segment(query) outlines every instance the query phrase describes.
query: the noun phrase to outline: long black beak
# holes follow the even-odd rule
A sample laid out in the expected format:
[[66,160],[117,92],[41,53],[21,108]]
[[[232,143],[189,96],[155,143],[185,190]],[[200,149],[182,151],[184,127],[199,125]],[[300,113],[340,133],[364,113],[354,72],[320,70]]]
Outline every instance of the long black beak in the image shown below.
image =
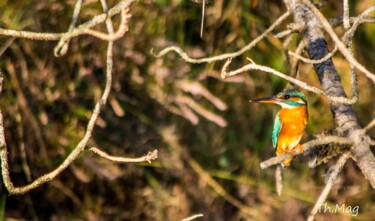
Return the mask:
[[253,102],[266,103],[275,103],[280,100],[280,99],[274,96],[270,97],[267,97],[254,99],[249,101],[249,102]]

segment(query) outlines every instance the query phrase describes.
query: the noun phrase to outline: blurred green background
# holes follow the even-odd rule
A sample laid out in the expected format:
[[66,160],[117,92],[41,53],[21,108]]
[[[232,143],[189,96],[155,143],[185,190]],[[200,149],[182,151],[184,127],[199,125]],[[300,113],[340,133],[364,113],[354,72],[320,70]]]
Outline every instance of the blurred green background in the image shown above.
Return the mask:
[[[172,45],[180,46],[192,57],[210,56],[239,50],[260,34],[286,11],[281,1],[233,1],[216,0],[206,7],[204,34],[200,39],[201,5],[188,0],[140,0],[132,6],[129,30],[124,37],[115,42],[113,84],[109,101],[103,110],[90,143],[114,155],[140,156],[156,148],[159,152],[159,158],[151,164],[118,164],[102,159],[88,151],[83,153],[71,166],[54,180],[22,196],[9,196],[2,184],[1,191],[0,209],[8,220],[180,220],[198,212],[205,216],[197,220],[305,220],[324,186],[324,175],[336,159],[313,169],[308,168],[308,157],[293,159],[291,167],[283,170],[284,193],[279,197],[275,190],[274,167],[262,171],[258,163],[275,155],[271,142],[272,124],[279,107],[248,103],[251,98],[273,95],[284,89],[288,82],[264,73],[255,71],[224,81],[219,78],[223,62],[188,64],[173,52],[157,59],[150,53]],[[105,53],[107,43],[89,36],[82,36],[71,40],[67,55],[57,58],[52,55],[56,42],[34,41],[0,36],[0,46],[12,43],[0,58],[0,67],[5,77],[0,105],[4,116],[11,177],[16,186],[23,185],[58,166],[82,137],[91,112],[104,87],[105,77]],[[64,32],[68,29],[75,1],[5,1],[0,2],[0,27],[4,28],[42,32]],[[317,220],[371,220],[375,215],[375,193],[354,163],[350,160],[344,167],[339,184],[335,186],[327,199],[330,204],[359,206],[359,214],[355,217],[348,213],[332,213],[318,214]],[[247,58],[285,73],[290,71],[282,39],[277,39],[271,34],[250,51],[235,59],[229,69],[239,68],[248,63]],[[335,128],[327,100],[312,93],[306,93],[309,100],[310,121],[302,142],[313,139],[315,135]],[[374,24],[364,24],[358,30],[353,41],[356,57],[371,71],[375,71],[373,64],[374,55],[375,29]],[[375,117],[374,87],[363,75],[359,74],[360,101],[354,105],[359,120],[364,125]],[[103,12],[98,1],[84,1],[78,23],[82,23]],[[346,91],[351,96],[348,62],[338,53],[334,59]],[[298,78],[319,87],[312,65],[301,64]],[[328,18],[342,15],[342,6],[340,1],[330,1],[323,10]],[[370,6],[372,1],[351,2],[351,15],[355,16]],[[22,148],[26,150],[26,157],[30,170],[30,178],[25,170]],[[294,50],[300,39],[296,34],[290,47]],[[290,18],[273,33],[285,30]],[[119,22],[119,15],[113,18],[115,28]],[[100,25],[97,30],[105,31],[105,25]],[[108,1],[110,7],[117,1]],[[337,28],[338,33],[343,34],[342,28]]]

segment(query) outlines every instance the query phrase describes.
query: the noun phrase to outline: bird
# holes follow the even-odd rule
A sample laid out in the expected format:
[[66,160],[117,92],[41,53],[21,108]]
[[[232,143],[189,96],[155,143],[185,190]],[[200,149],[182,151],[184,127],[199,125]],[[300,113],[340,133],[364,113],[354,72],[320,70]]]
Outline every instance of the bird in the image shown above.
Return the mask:
[[[253,102],[279,104],[282,108],[277,114],[274,121],[272,136],[272,140],[273,146],[276,150],[277,157],[286,153],[290,153],[293,157],[296,155],[294,150],[298,148],[302,154],[303,148],[299,143],[301,139],[305,129],[308,123],[308,102],[306,96],[301,92],[295,89],[288,89],[281,92],[274,96],[254,99],[249,102]],[[288,158],[281,163],[283,167],[289,167],[292,158]]]

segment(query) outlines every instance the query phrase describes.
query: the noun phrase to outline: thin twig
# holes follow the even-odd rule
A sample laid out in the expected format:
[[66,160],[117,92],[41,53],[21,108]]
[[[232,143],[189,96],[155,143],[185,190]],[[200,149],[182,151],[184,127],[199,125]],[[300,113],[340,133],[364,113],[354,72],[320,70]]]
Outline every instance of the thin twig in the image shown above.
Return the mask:
[[279,166],[277,166],[275,173],[276,190],[277,193],[280,197],[281,195],[283,190],[282,175],[282,168],[279,164]]
[[[295,78],[297,78],[298,74],[298,70],[299,60],[295,58],[296,59],[292,59],[290,71],[291,72],[290,75],[291,76]],[[300,42],[295,52],[296,55],[301,55],[306,45],[307,44],[303,41],[300,41]]]
[[336,45],[335,48],[329,53],[322,58],[320,59],[315,60],[307,58],[304,57],[298,54],[291,51],[288,52],[288,54],[306,63],[313,64],[318,64],[323,62],[331,58],[336,52],[338,48]]
[[203,0],[202,3],[202,14],[201,23],[200,36],[202,39],[203,35],[204,24],[205,14],[205,6],[206,4],[205,0]]
[[131,16],[128,12],[130,11],[127,9],[123,9],[121,12],[121,19],[120,24],[118,29],[113,35],[109,35],[101,32],[90,29],[86,29],[85,31],[86,33],[98,38],[102,40],[109,41],[113,41],[117,40],[123,36],[128,30],[128,21]]
[[[54,49],[54,54],[57,58],[66,54],[69,46],[70,39],[64,39],[66,40],[61,39],[60,40],[57,45]],[[71,33],[75,27],[78,20],[78,17],[80,12],[82,1],[83,0],[77,0],[74,9],[73,14],[69,28],[67,33]]]
[[203,217],[203,214],[197,214],[190,216],[181,220],[182,221],[190,221],[200,217]]
[[[332,18],[328,19],[328,21],[331,25],[331,26],[335,28],[341,26],[343,23],[343,16],[339,16]],[[362,21],[362,23],[375,23],[375,17],[370,16],[366,16],[361,19]],[[350,17],[350,23],[352,24],[356,21],[358,17]]]
[[[347,145],[353,143],[350,139],[342,137],[334,136],[327,136],[325,137],[313,140],[307,142],[302,145],[304,152],[308,150],[317,146],[319,146],[330,143],[334,143],[343,145]],[[279,164],[285,160],[294,157],[290,154],[288,153],[286,154],[274,157],[260,163],[260,168],[265,169],[273,165]],[[301,154],[300,150],[298,148],[293,151],[295,151],[295,155],[297,156]]]
[[326,185],[324,189],[316,202],[316,203],[307,220],[309,221],[313,221],[321,206],[323,204],[327,197],[332,187],[335,183],[335,181],[343,167],[346,161],[350,158],[350,154],[348,153],[344,153],[339,159],[334,167],[331,172]]
[[12,37],[8,39],[7,40],[1,47],[0,50],[0,58],[3,54],[9,47],[13,42],[15,39],[16,38]]
[[[288,26],[288,30],[285,30],[275,34],[275,37],[278,38],[282,38],[288,36],[301,30],[301,27],[297,26]],[[343,23],[343,16],[339,16],[332,18],[328,19],[328,21],[332,27],[336,28],[337,27],[341,26]],[[361,23],[375,23],[375,17],[368,16],[364,16],[361,20]],[[357,17],[350,17],[349,20],[350,24],[353,24],[359,18]]]
[[287,36],[293,33],[297,33],[298,30],[293,30],[287,29],[289,30],[285,30],[280,32],[276,34],[275,35],[276,38],[282,38]]
[[[190,63],[207,63],[216,61],[223,60],[233,57],[236,57],[251,49],[275,28],[283,22],[290,14],[290,12],[286,12],[275,21],[271,26],[255,39],[247,45],[238,51],[232,53],[228,53],[216,56],[203,58],[199,58],[197,59],[189,57],[180,47],[174,46],[168,47],[156,54],[153,55],[156,57],[161,57],[165,55],[171,51],[174,51],[181,56],[181,58]],[[153,51],[150,52],[153,53]]]
[[[27,182],[31,182],[32,178],[31,175],[30,168],[27,161],[27,156],[25,146],[24,137],[24,133],[22,125],[22,115],[19,113],[18,113],[16,114],[16,118],[18,125],[18,129],[17,129],[19,141],[19,148],[21,159],[23,171],[24,171]],[[18,107],[17,109],[19,109]],[[19,110],[17,111],[19,112]]]
[[350,27],[349,10],[349,4],[348,0],[343,0],[343,25],[345,30],[348,30]]
[[93,147],[89,149],[89,150],[102,157],[111,161],[122,163],[130,163],[143,162],[147,162],[151,163],[151,161],[157,159],[158,155],[158,151],[156,149],[152,151],[141,157],[133,157],[117,156],[113,156],[95,147]]
[[365,132],[369,131],[371,129],[375,126],[375,119],[373,119],[364,129]]

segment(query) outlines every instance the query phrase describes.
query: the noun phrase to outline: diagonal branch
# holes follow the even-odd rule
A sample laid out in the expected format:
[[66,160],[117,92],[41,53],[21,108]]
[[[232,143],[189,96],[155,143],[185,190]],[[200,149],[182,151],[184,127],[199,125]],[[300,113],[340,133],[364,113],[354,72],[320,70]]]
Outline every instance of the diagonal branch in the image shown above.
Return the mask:
[[[303,144],[302,147],[305,153],[305,151],[307,151],[312,148],[326,144],[333,143],[344,145],[352,144],[352,141],[348,139],[343,137],[333,136],[328,136],[321,138],[313,140],[312,140]],[[294,157],[290,154],[288,153],[286,154],[274,157],[262,162],[260,165],[261,169],[265,169],[273,165],[279,164],[285,160]],[[303,153],[297,148],[295,151],[296,156],[297,156]]]
[[350,157],[350,154],[346,153],[339,158],[339,159],[336,164],[333,168],[330,174],[326,185],[320,196],[317,201],[307,220],[309,221],[313,221],[321,206],[324,202],[326,199],[338,176],[338,175],[342,169],[346,162]]
[[[338,48],[349,61],[353,65],[364,73],[372,80],[375,80],[375,76],[365,70],[351,54],[344,44],[340,41],[327,21],[315,6],[306,0],[293,1],[289,0],[285,0],[285,2],[294,15],[294,22],[303,26],[304,28],[301,33],[302,36],[307,45],[308,53],[311,59],[318,59],[322,58],[329,53],[323,32],[322,27],[327,31],[338,47]],[[335,120],[339,135],[347,137],[354,143],[351,149],[352,158],[354,159],[364,175],[369,181],[373,188],[375,188],[375,158],[369,147],[369,138],[363,132],[355,114],[353,108],[350,104],[344,104],[335,102],[331,102],[330,107]],[[342,86],[340,78],[331,58],[321,63],[313,65],[326,95],[330,96],[347,98]]]

